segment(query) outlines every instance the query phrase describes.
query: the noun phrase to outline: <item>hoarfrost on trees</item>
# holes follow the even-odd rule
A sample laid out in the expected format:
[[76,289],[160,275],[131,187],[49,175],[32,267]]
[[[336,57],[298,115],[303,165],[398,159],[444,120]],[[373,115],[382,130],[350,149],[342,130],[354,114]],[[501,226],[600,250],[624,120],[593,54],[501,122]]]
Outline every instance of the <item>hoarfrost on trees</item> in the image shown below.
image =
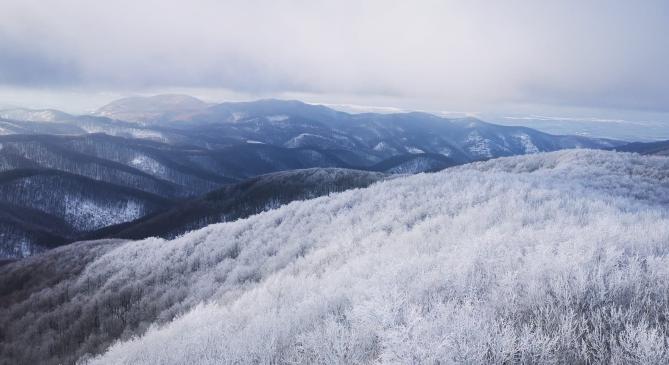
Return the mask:
[[[666,293],[669,288],[669,159],[593,151],[569,151],[496,160],[452,169],[440,173],[393,180],[364,189],[293,204],[239,222],[215,225],[168,243],[151,241],[129,244],[109,253],[106,262],[125,262],[140,249],[144,271],[165,262],[201,260],[204,271],[193,275],[188,297],[214,292],[208,304],[200,305],[167,326],[154,328],[142,337],[118,344],[91,363],[212,363],[257,362],[261,363],[452,362],[642,362],[667,361],[667,322],[662,320],[669,312]],[[204,264],[216,252],[223,256],[235,247],[235,258]]]

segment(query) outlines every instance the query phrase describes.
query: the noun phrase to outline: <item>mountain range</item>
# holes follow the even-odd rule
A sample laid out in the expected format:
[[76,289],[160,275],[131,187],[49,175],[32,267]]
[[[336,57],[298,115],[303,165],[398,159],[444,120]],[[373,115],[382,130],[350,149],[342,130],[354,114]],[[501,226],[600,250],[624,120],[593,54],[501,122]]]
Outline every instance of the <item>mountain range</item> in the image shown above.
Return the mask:
[[[546,134],[529,128],[494,125],[472,118],[449,119],[419,112],[388,114],[369,113],[351,114],[303,102],[268,99],[250,102],[209,103],[185,95],[160,95],[151,97],[132,97],[115,101],[88,115],[73,115],[55,110],[10,109],[0,111],[0,173],[5,187],[0,199],[5,209],[0,218],[0,258],[21,258],[77,239],[119,237],[143,238],[149,235],[171,237],[216,221],[241,218],[276,205],[262,203],[272,201],[284,204],[294,200],[367,185],[387,174],[410,174],[435,171],[467,163],[501,157],[576,148],[611,149],[655,153],[658,149],[648,144],[631,144],[614,140]],[[326,176],[337,186],[336,190],[328,189],[315,193],[318,180],[292,187],[296,192],[283,195],[281,187],[290,185],[287,181],[300,178],[304,172],[296,171],[294,176],[275,173],[305,169]],[[249,186],[266,186],[276,196],[269,196],[260,189],[244,190]],[[179,223],[166,229],[159,228],[177,216]],[[239,202],[247,200],[254,203],[245,208]],[[14,196],[17,191],[26,196],[20,199]]]

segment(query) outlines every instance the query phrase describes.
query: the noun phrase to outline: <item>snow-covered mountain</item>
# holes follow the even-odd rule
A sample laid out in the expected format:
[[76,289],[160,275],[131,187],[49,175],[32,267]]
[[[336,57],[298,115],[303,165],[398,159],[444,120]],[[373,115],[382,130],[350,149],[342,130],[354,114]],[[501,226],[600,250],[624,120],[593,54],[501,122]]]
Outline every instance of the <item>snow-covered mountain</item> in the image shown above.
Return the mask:
[[65,120],[72,118],[73,116],[64,112],[52,109],[38,109],[16,108],[11,109],[4,109],[0,110],[0,119],[6,119],[18,121],[37,122],[53,122]]
[[249,102],[233,102],[210,104],[186,95],[159,95],[150,97],[134,97],[117,100],[101,108],[91,116],[71,116],[50,125],[36,126],[19,120],[0,120],[0,134],[35,133],[69,134],[102,133],[121,137],[147,139],[172,144],[186,144],[209,149],[218,149],[246,143],[260,143],[287,148],[306,148],[329,151],[352,167],[368,167],[391,157],[404,154],[440,154],[459,163],[513,155],[552,151],[569,148],[609,148],[619,146],[623,142],[578,136],[560,136],[547,134],[529,128],[495,125],[472,118],[449,119],[430,114],[415,112],[388,114],[367,113],[351,114],[316,105],[293,101],[268,99]]
[[576,150],[498,159],[378,183],[366,188],[300,202],[234,222],[211,225],[170,241],[163,240],[83,242],[0,267],[0,287],[3,291],[0,324],[4,340],[0,346],[6,364],[80,362],[89,364],[352,363],[662,363],[669,361],[667,320],[669,275],[669,158],[611,152]]
[[95,115],[125,121],[143,123],[152,123],[167,119],[174,119],[187,118],[189,114],[204,109],[208,104],[196,98],[187,95],[165,94],[146,97],[140,96],[124,98],[112,102],[100,108],[92,114]]
[[[145,123],[157,130],[168,130],[173,133],[179,133],[212,146],[222,146],[253,141],[291,148],[306,147],[347,153],[347,162],[354,166],[368,166],[395,155],[414,153],[428,153],[441,154],[460,163],[503,156],[551,151],[568,148],[604,148],[618,146],[621,142],[576,136],[555,136],[524,127],[513,127],[490,124],[473,118],[449,119],[430,114],[417,112],[388,114],[365,113],[361,114],[351,114],[333,110],[321,105],[315,105],[294,101],[268,99],[249,102],[232,102],[210,105],[187,96],[161,95],[153,97],[124,99],[105,106],[96,114]],[[114,115],[107,110],[123,110]],[[141,117],[149,109],[149,115]]]

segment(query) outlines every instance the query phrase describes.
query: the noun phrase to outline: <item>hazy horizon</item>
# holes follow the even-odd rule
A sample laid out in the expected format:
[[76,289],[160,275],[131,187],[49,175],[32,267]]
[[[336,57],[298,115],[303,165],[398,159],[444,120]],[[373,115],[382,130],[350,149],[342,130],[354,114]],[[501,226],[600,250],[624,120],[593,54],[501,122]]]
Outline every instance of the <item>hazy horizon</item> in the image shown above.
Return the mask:
[[112,100],[127,96],[183,92],[212,102],[278,98],[333,105],[358,105],[380,110],[390,108],[475,116],[495,123],[525,125],[553,132],[587,134],[607,132],[596,126],[607,126],[613,137],[644,140],[669,138],[669,71],[665,65],[669,52],[669,3],[654,0],[640,4],[600,1],[560,1],[550,2],[514,1],[501,3],[440,1],[392,2],[387,1],[319,3],[304,1],[253,1],[241,3],[212,1],[119,1],[103,4],[77,0],[57,0],[47,4],[34,0],[8,0],[0,17],[0,107],[53,108],[79,114],[88,112]]

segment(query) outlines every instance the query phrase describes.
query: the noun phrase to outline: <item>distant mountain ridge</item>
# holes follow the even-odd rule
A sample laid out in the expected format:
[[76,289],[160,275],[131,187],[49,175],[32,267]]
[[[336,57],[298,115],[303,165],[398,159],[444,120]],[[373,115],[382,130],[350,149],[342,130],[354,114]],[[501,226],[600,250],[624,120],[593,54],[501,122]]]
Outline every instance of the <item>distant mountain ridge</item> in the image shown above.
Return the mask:
[[[100,108],[90,116],[70,116],[57,121],[63,126],[40,126],[57,134],[78,134],[99,132],[122,137],[148,139],[173,144],[186,144],[211,149],[228,147],[237,144],[257,142],[290,148],[306,147],[324,150],[335,150],[347,155],[347,162],[354,166],[370,166],[395,155],[413,153],[428,153],[441,154],[461,163],[498,157],[571,148],[609,148],[619,146],[623,142],[577,136],[554,136],[528,128],[493,125],[473,118],[448,119],[430,114],[417,112],[386,114],[367,113],[353,114],[337,111],[321,105],[314,105],[296,101],[269,99],[247,102],[230,102],[210,104],[187,95],[159,95],[150,97],[133,97],[118,100]],[[34,127],[20,120],[0,121],[0,134],[35,133]]]
[[614,148],[615,150],[623,152],[634,152],[642,154],[651,154],[658,155],[669,156],[669,140],[665,141],[661,141],[643,143],[639,142],[631,143],[621,146]]
[[166,119],[178,119],[188,113],[192,112],[196,112],[205,108],[209,105],[201,100],[187,95],[165,94],[147,97],[130,97],[117,100],[110,103],[100,108],[93,113],[94,115],[132,122],[147,123],[156,122]]
[[[240,143],[254,141],[287,147],[315,147],[326,149],[350,151],[357,154],[360,165],[370,165],[392,156],[405,153],[437,153],[461,162],[530,153],[551,151],[568,148],[607,148],[623,144],[622,142],[578,136],[555,136],[524,127],[512,127],[495,125],[472,118],[448,119],[430,114],[417,112],[386,114],[367,113],[353,114],[337,111],[321,105],[314,105],[296,101],[267,99],[249,102],[229,102],[212,105],[197,103],[198,107],[171,108],[160,115],[153,115],[141,121],[157,128],[190,135],[199,133],[200,139],[214,145],[222,140],[226,143]],[[137,116],[151,106],[158,96],[122,102],[124,113],[132,112],[132,105],[138,103],[142,106],[136,110]],[[102,108],[98,115],[117,117],[104,111],[115,108],[116,102]],[[154,109],[159,109],[163,102],[158,99]]]
[[[103,186],[125,189],[133,194],[120,195],[107,208],[97,203],[98,215],[108,217],[95,224],[77,228],[62,210],[49,210],[26,201],[3,201],[8,210],[0,219],[0,241],[4,253],[0,257],[20,257],[22,252],[37,252],[92,232],[121,232],[112,227],[150,218],[146,214],[160,215],[173,207],[170,202],[148,209],[149,204],[135,196],[147,194],[169,202],[186,201],[189,214],[209,223],[252,214],[240,205],[215,204],[212,211],[207,193],[218,191],[234,192],[240,196],[225,198],[231,201],[252,196],[239,187],[259,176],[284,171],[317,168],[359,169],[359,174],[411,174],[436,171],[461,164],[500,157],[575,148],[613,149],[622,147],[624,142],[575,136],[555,136],[524,127],[499,126],[471,118],[449,119],[422,112],[387,114],[370,113],[352,114],[298,101],[269,99],[245,102],[208,103],[187,95],[158,95],[150,97],[131,97],[112,102],[90,115],[77,116],[52,110],[13,110],[0,112],[0,174],[21,170],[42,171],[34,180],[50,184],[43,171],[60,171],[63,179],[92,194],[99,189],[98,197],[88,197],[98,202],[108,201]],[[161,232],[144,224],[134,231],[166,235],[185,232],[183,227],[201,227],[200,223],[187,220],[170,232]],[[305,192],[284,195],[277,189],[274,198],[282,204],[309,196]],[[49,217],[68,223],[61,230],[44,223]],[[81,220],[96,218],[82,211]],[[126,212],[119,209],[122,204],[134,207]],[[316,188],[306,183],[302,188],[311,191]],[[120,215],[123,219],[111,219],[113,214]],[[347,187],[358,187],[358,183],[349,183]],[[30,216],[35,217],[35,224],[30,224]],[[48,187],[35,185],[35,189]]]
[[72,115],[55,109],[38,109],[16,108],[9,109],[4,109],[0,110],[0,119],[5,119],[38,122],[53,122],[72,118]]

